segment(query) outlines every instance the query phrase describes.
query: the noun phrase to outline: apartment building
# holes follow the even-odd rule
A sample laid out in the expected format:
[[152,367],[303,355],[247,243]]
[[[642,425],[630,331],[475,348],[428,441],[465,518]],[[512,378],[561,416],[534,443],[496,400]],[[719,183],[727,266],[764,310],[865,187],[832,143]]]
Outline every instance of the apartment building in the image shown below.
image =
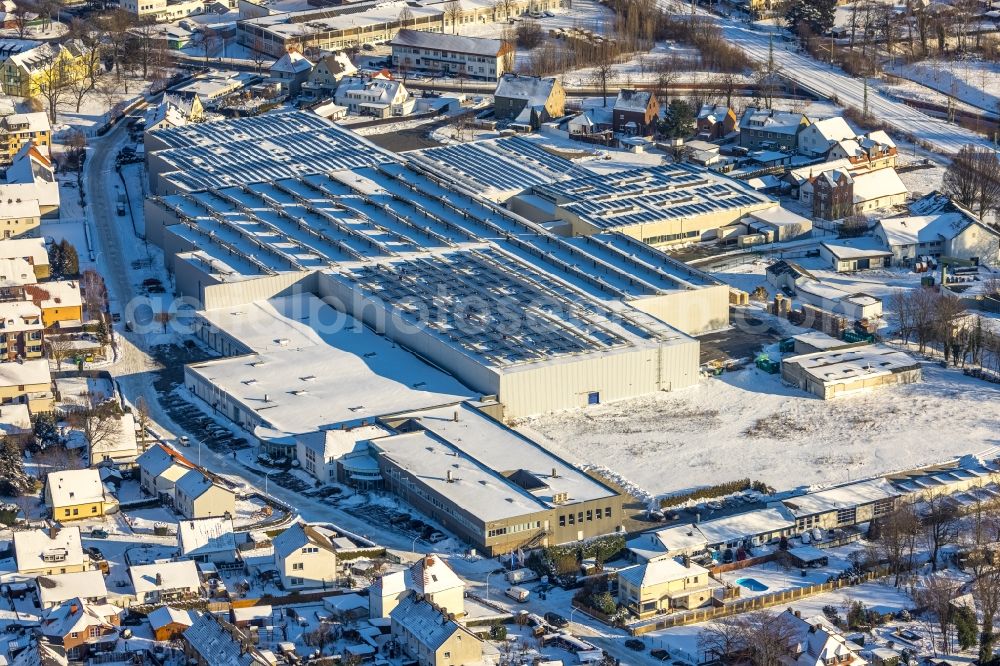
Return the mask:
[[393,66],[398,70],[418,70],[496,82],[513,64],[514,47],[511,43],[500,40],[423,32],[402,28],[391,41]]
[[11,362],[20,359],[29,359],[40,358],[43,353],[43,326],[41,309],[29,301],[0,302],[0,362]]
[[87,66],[86,49],[79,40],[70,40],[61,44],[44,43],[32,49],[11,55],[0,64],[0,93],[18,97],[33,97],[40,94],[45,84],[45,78],[54,68],[58,68],[63,79],[77,79],[87,75]]
[[151,18],[157,21],[174,21],[188,16],[200,14],[205,11],[205,0],[120,0],[120,8],[125,11],[139,18]]
[[[45,155],[49,154],[51,143],[51,128],[47,114],[43,112],[32,112],[11,115],[0,117],[0,166],[11,164],[14,158],[24,145],[31,143]],[[0,219],[3,219],[3,212],[0,212]]]
[[810,125],[810,121],[808,117],[800,113],[782,112],[769,109],[760,109],[751,107],[745,111],[739,123],[740,131],[740,145],[751,149],[776,149],[793,151],[798,148],[798,137],[800,132]]

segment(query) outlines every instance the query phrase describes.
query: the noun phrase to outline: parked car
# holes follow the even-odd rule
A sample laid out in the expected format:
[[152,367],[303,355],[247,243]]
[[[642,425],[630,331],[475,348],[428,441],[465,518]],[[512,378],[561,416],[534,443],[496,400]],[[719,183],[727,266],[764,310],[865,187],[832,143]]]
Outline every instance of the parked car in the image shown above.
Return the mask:
[[109,535],[105,529],[101,528],[93,528],[90,534],[90,538],[103,539],[107,539]]
[[624,645],[628,648],[635,651],[641,651],[645,650],[645,644],[640,639],[632,638],[625,641]]
[[656,648],[650,651],[652,657],[660,661],[664,661],[670,658],[670,654],[667,650],[660,648]]
[[544,617],[546,622],[556,628],[561,628],[566,626],[570,623],[562,616],[553,612],[545,612]]
[[186,447],[190,446],[190,439],[187,435],[183,435],[179,437],[178,438],[178,443]]
[[442,533],[438,531],[433,531],[428,538],[428,541],[432,544],[438,543],[447,539],[447,536]]

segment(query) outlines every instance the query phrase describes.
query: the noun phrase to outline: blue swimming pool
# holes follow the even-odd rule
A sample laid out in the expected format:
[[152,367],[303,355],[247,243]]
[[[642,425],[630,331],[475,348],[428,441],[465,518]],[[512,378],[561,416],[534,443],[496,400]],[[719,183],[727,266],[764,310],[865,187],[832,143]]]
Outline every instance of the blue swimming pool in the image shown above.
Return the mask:
[[741,578],[736,580],[737,584],[753,592],[763,592],[769,589],[767,586],[752,578]]

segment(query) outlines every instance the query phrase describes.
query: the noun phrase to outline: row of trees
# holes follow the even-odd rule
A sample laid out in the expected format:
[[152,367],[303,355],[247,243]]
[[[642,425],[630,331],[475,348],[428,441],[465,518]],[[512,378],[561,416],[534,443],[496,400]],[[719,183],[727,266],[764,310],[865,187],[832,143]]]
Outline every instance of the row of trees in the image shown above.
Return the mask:
[[943,190],[968,209],[977,213],[981,220],[992,212],[1000,218],[1000,160],[994,150],[984,146],[977,146],[969,144],[961,148],[946,169],[943,179]]

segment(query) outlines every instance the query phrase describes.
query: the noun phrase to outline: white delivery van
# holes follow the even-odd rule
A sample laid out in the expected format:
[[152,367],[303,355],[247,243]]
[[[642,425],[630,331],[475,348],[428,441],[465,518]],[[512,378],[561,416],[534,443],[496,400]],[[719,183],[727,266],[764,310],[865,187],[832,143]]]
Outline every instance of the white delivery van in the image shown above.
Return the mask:
[[511,586],[504,592],[508,597],[520,603],[524,603],[527,602],[530,596],[530,592],[524,588],[516,586]]
[[529,568],[519,568],[506,573],[506,578],[509,583],[515,585],[536,580],[539,578],[538,574]]

